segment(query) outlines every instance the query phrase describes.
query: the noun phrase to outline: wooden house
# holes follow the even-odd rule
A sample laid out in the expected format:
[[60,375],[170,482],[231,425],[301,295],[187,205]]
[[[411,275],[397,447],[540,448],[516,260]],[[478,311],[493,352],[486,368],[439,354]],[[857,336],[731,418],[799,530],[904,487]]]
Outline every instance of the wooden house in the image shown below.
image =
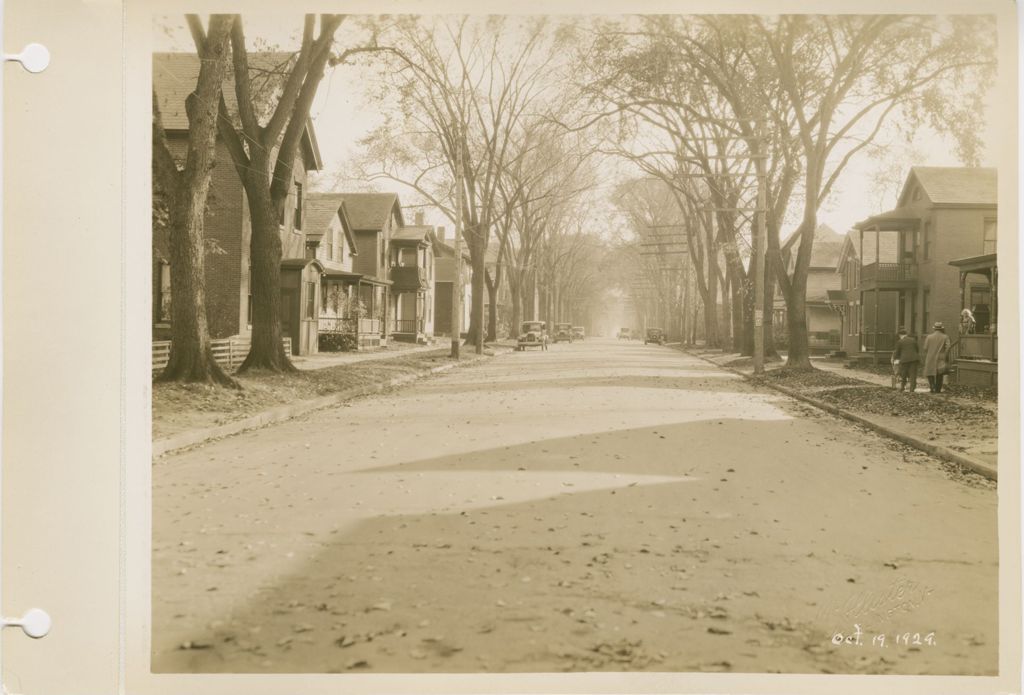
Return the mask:
[[[827,225],[821,223],[815,231],[806,287],[805,306],[809,349],[813,354],[841,350],[842,316],[829,301],[829,293],[841,289],[841,279],[836,272],[836,264],[845,240]],[[783,260],[791,276],[795,266],[799,234],[793,233],[781,246]],[[781,291],[777,291],[774,301],[773,323],[777,330],[786,330],[786,306]]]
[[433,245],[433,228],[422,224],[422,215],[417,215],[417,224],[400,228],[392,234],[390,252],[392,291],[394,295],[394,305],[392,333],[396,340],[415,342],[426,342],[434,336],[434,297],[435,269]]
[[462,300],[461,335],[468,331],[472,295],[471,282],[471,264],[470,255],[464,244],[462,251],[462,277],[456,280],[454,238],[446,239],[444,227],[439,227],[432,244],[435,261],[434,320],[435,335],[452,336],[452,326],[453,289],[461,286]]
[[873,360],[892,351],[900,326],[917,336],[927,335],[935,321],[943,322],[950,337],[956,340],[962,302],[983,316],[994,316],[994,257],[991,273],[976,265],[980,257],[995,253],[997,208],[996,169],[957,167],[912,167],[894,209],[866,218],[846,237],[836,268],[842,279],[842,294],[833,301],[842,306],[844,347],[849,355],[870,355]]

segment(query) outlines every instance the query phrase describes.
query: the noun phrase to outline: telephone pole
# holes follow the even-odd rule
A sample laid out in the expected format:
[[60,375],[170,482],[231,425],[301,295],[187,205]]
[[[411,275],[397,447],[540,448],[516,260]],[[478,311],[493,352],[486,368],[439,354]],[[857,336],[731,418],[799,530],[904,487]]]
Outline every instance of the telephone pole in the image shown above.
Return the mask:
[[454,248],[454,276],[452,286],[452,309],[451,328],[452,332],[451,355],[453,359],[460,359],[462,304],[462,245],[463,203],[462,152],[463,144],[461,127],[457,145],[457,162],[455,175],[456,187],[456,212]]
[[759,126],[758,131],[756,155],[754,161],[757,178],[757,196],[754,247],[755,291],[753,368],[754,374],[762,374],[764,370],[764,322],[765,284],[766,224],[766,178],[764,152],[764,134]]

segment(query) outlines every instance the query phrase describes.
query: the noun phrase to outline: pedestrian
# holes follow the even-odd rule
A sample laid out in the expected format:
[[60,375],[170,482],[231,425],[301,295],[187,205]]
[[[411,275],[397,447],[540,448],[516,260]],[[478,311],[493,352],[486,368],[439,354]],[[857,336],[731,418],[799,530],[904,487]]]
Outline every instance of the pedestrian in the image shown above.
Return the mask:
[[976,320],[970,309],[964,308],[961,313],[960,322],[960,332],[962,335],[973,334],[976,328]]
[[900,328],[898,332],[899,338],[892,355],[892,362],[898,373],[901,392],[905,390],[909,379],[911,393],[915,392],[916,387],[918,367],[920,362],[920,354],[916,338],[909,335],[905,328]]
[[943,379],[945,375],[949,371],[948,354],[951,344],[950,340],[946,333],[942,322],[934,322],[933,331],[925,339],[923,347],[924,351],[924,374],[928,380],[931,393],[938,393],[942,392]]

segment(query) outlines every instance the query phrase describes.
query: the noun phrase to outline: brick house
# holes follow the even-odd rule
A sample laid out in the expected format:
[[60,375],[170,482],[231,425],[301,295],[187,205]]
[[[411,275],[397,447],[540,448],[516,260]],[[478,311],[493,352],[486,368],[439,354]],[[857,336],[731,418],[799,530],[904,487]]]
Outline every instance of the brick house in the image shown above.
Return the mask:
[[[207,318],[211,337],[215,339],[251,335],[250,254],[251,225],[246,197],[227,148],[218,137],[204,227],[208,250],[205,261]],[[282,297],[286,306],[282,308],[285,334],[293,336],[292,351],[299,354],[316,351],[316,340],[310,341],[307,315],[311,300],[315,311],[320,291],[318,277],[309,263],[303,263],[307,252],[304,231],[304,193],[308,171],[321,169],[321,159],[312,123],[307,122],[293,171],[293,179],[280,223],[282,246]],[[153,58],[153,84],[171,152],[183,164],[187,146],[188,128],[185,100],[195,87],[199,69],[198,57],[189,53],[154,53]],[[170,337],[170,275],[167,230],[154,223],[153,236],[153,336],[156,341]],[[250,55],[252,69],[283,65],[290,54],[259,53]],[[224,87],[224,97],[230,111],[236,111],[233,81],[230,71]]]
[[[841,279],[836,273],[836,264],[844,242],[843,236],[837,233],[827,225],[821,223],[815,231],[807,281],[805,300],[809,350],[814,354],[841,349],[842,317],[829,300],[829,293],[841,290]],[[796,248],[800,234],[792,234],[781,247],[782,257],[788,272],[791,276],[796,262]],[[784,333],[786,326],[786,304],[781,292],[777,290],[774,301],[773,325],[778,333]]]
[[[849,355],[886,355],[894,346],[897,328],[904,327],[913,335],[926,335],[935,321],[943,322],[950,337],[956,340],[961,308],[961,273],[951,262],[995,253],[997,208],[996,169],[989,168],[944,167],[912,167],[894,209],[871,216],[855,226],[845,239],[836,269],[842,280],[842,294],[833,301],[843,309],[843,347]],[[982,316],[994,316],[994,274],[973,274],[970,282],[965,281],[963,302]]]

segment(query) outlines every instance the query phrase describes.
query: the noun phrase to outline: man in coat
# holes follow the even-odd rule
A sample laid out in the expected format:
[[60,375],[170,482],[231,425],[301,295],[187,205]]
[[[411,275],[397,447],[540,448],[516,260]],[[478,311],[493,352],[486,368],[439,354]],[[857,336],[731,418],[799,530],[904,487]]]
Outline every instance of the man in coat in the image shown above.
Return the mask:
[[936,322],[933,326],[933,331],[925,339],[923,347],[924,353],[924,374],[927,378],[932,393],[941,393],[945,371],[939,367],[945,367],[948,371],[948,353],[951,343],[949,338],[945,333],[943,322]]
[[913,393],[916,389],[918,367],[920,360],[920,355],[916,338],[910,336],[905,328],[900,328],[898,332],[899,339],[893,352],[892,359],[893,364],[898,366],[898,371],[900,383],[900,391],[905,391],[909,379],[910,385],[910,392]]

